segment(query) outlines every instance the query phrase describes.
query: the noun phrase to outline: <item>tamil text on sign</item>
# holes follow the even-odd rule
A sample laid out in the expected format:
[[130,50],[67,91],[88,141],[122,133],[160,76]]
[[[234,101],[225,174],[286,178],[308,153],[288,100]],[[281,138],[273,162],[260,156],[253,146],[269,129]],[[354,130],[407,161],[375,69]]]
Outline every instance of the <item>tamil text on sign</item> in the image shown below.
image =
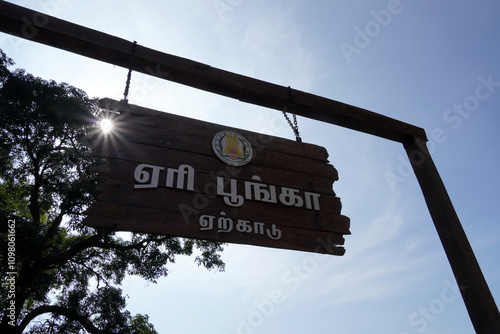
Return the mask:
[[95,169],[104,179],[97,200],[87,211],[86,225],[117,230],[159,234],[286,249],[343,255],[344,235],[349,234],[349,219],[341,214],[341,202],[332,189],[332,183],[338,179],[336,169],[327,162],[328,154],[323,147],[204,122],[107,99],[99,101],[101,108],[113,111],[115,120],[113,131],[97,142],[94,155],[105,159],[106,164]]

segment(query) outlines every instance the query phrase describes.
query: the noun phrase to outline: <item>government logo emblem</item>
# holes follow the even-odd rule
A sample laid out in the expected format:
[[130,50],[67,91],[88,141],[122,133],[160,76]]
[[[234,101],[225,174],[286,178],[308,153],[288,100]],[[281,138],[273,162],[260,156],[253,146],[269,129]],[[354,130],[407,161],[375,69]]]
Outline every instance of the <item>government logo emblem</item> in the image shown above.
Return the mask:
[[247,139],[238,133],[230,131],[221,131],[214,136],[212,143],[213,150],[218,158],[222,161],[233,166],[242,166],[248,163],[252,158],[252,148]]

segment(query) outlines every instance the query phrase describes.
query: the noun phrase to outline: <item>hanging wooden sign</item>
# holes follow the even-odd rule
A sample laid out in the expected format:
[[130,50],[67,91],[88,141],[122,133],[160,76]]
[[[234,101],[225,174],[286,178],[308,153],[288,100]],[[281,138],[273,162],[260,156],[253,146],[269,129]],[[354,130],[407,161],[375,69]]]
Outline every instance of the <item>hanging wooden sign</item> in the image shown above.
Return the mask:
[[113,131],[99,140],[96,145],[94,155],[105,159],[106,164],[95,169],[104,178],[97,201],[86,211],[87,217],[84,222],[87,226],[117,230],[166,235],[338,255],[345,254],[343,235],[349,234],[349,218],[340,214],[341,204],[331,187],[338,178],[336,169],[328,163],[326,149],[322,147],[200,121],[103,98],[99,103],[101,108],[115,112]]

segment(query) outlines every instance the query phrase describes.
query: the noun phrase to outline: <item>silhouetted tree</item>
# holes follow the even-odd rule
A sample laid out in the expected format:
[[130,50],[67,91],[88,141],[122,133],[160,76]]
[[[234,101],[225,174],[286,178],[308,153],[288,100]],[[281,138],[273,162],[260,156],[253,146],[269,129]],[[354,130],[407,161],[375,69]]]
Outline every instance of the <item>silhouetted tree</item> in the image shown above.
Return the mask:
[[[95,174],[89,172],[89,168],[98,163],[90,155],[92,133],[95,129],[98,110],[94,102],[81,90],[64,83],[58,83],[37,78],[21,69],[10,71],[13,62],[0,49],[0,224],[2,235],[0,239],[0,272],[2,279],[0,294],[1,319],[0,333],[81,333],[85,331],[92,333],[156,333],[147,316],[141,315],[132,316],[126,309],[126,301],[119,286],[127,275],[138,275],[151,282],[168,273],[167,264],[174,261],[175,255],[191,255],[196,247],[202,251],[194,260],[208,269],[224,270],[224,264],[219,256],[223,246],[219,243],[145,234],[132,234],[126,240],[109,231],[92,229],[82,224],[83,212],[92,203],[97,182]],[[15,261],[7,250],[15,244]]]

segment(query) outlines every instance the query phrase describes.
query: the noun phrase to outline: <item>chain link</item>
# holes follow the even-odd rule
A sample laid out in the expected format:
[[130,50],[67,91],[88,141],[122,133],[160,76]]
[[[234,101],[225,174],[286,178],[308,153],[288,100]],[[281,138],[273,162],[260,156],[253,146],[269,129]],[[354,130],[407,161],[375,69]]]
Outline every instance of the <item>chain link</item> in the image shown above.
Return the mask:
[[127,76],[126,84],[124,94],[124,101],[127,102],[128,102],[128,96],[130,85],[132,71],[134,60],[135,52],[135,48],[137,43],[138,42],[134,41],[132,47],[130,61],[129,66],[129,70]]
[[[298,125],[296,114],[294,112],[294,106],[291,88],[289,85],[288,89],[289,95],[289,106],[286,104],[283,110],[283,114],[288,123],[292,129],[296,137],[296,141],[301,142],[302,142],[302,140],[300,136]],[[287,114],[287,112],[291,112],[293,117],[293,124],[292,122]],[[291,111],[288,110],[289,107],[290,106]]]

